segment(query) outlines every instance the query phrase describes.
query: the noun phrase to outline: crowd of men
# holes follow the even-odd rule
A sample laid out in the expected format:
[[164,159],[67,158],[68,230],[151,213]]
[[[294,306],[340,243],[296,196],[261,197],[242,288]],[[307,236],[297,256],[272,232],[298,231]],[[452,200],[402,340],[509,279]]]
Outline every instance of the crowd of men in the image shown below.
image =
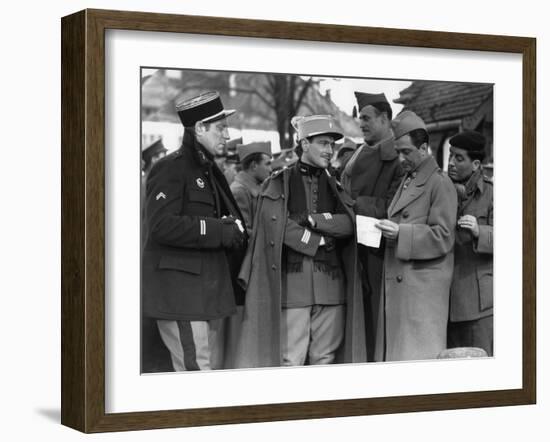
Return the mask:
[[[185,132],[180,149],[168,155],[157,145],[147,154],[158,156],[145,175],[142,269],[143,371],[163,371],[149,359],[160,356],[162,346],[174,371],[431,359],[439,357],[449,349],[473,348],[490,357],[493,353],[493,301],[492,278],[493,184],[483,173],[486,140],[479,132],[463,131],[451,138],[448,174],[441,170],[432,155],[426,123],[411,110],[395,116],[384,94],[355,93],[364,140],[357,145],[346,138],[331,115],[296,116],[291,120],[295,131],[297,161],[273,173],[271,143],[258,142],[236,146],[241,171],[232,174],[231,185],[217,163],[229,140],[228,119],[235,111],[224,109],[218,92],[208,92],[176,105]],[[375,218],[383,239],[379,247],[367,247],[357,241],[356,219],[357,215]],[[343,140],[343,145],[335,156],[335,143]]]

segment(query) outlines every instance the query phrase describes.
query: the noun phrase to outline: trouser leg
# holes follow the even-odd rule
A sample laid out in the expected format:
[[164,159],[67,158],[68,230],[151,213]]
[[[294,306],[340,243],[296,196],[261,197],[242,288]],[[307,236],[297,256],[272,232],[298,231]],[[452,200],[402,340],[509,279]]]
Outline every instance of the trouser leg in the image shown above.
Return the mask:
[[212,359],[216,360],[219,354],[216,323],[211,325],[208,321],[181,321],[157,320],[157,323],[161,337],[167,348],[169,349],[174,369],[176,371],[208,370],[212,368]]
[[301,308],[283,308],[281,317],[282,323],[282,341],[281,345],[282,357],[282,362],[284,366],[293,366],[304,365],[307,353],[310,336],[310,323],[311,307],[303,307]]
[[329,364],[334,362],[336,352],[343,340],[345,323],[345,305],[324,306],[317,305],[312,307],[311,322],[311,336],[308,353],[310,365],[314,365]]

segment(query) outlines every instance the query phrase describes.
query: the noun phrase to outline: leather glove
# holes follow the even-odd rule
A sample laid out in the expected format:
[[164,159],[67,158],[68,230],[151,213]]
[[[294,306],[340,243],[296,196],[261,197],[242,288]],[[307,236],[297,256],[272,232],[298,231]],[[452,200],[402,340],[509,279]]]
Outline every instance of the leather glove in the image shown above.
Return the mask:
[[241,230],[233,217],[229,217],[222,219],[222,247],[227,248],[233,249],[240,248],[244,244],[245,238],[245,234]]
[[323,246],[326,251],[329,252],[333,250],[336,246],[336,241],[335,239],[330,237],[324,236],[325,242],[324,246]]

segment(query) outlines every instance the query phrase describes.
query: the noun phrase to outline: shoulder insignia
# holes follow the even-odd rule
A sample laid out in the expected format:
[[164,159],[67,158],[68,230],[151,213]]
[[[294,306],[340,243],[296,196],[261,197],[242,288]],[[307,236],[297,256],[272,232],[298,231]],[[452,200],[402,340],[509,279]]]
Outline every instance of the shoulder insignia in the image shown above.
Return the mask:
[[162,192],[161,192],[157,194],[155,198],[156,200],[157,201],[162,198],[162,199],[166,199],[166,194],[165,194]]

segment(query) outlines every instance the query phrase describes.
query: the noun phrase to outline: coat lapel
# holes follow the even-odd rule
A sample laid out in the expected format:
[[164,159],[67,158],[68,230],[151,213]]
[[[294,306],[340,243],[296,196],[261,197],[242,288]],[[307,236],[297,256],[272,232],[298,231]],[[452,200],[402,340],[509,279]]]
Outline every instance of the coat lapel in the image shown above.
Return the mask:
[[419,168],[416,176],[411,180],[406,189],[403,189],[404,182],[408,178],[404,178],[400,185],[400,191],[397,193],[388,210],[388,214],[390,218],[392,217],[401,210],[409,205],[415,200],[422,195],[424,190],[423,187],[431,175],[439,168],[433,157],[429,157]]

